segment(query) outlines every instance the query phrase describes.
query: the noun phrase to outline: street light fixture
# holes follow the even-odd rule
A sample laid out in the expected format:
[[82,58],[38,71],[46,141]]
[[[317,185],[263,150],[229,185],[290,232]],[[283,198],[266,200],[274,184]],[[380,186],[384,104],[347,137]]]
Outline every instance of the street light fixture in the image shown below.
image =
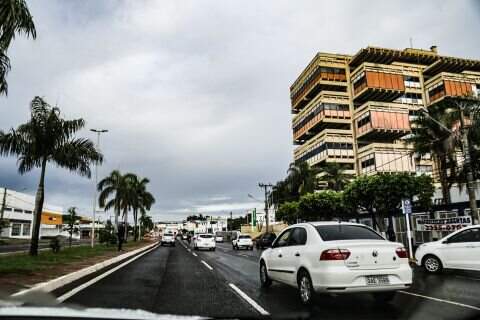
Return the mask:
[[[97,201],[97,195],[98,173],[98,163],[96,163],[95,166],[95,182],[94,189],[93,210],[93,215],[91,231],[91,245],[92,249],[94,247],[95,235],[96,213]],[[90,129],[90,131],[96,133],[97,135],[97,143],[96,147],[97,151],[99,150],[100,146],[100,136],[102,133],[106,133],[109,131],[105,129]]]

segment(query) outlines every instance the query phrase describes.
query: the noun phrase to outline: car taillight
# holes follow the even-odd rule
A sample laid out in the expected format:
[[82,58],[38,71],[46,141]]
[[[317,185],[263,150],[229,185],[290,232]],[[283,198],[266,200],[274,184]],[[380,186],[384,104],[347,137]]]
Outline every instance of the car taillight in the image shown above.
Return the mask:
[[404,247],[400,247],[396,249],[396,253],[399,258],[408,258],[408,254],[406,249]]
[[350,251],[346,249],[330,249],[326,250],[321,253],[320,260],[347,260],[350,255]]

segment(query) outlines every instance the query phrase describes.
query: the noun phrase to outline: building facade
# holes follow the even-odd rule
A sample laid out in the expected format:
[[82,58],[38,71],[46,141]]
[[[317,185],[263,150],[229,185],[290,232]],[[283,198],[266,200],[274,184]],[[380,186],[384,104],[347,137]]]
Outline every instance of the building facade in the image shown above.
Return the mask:
[[411,121],[418,113],[421,108],[427,108],[447,97],[469,94],[476,95],[480,94],[480,61],[443,56],[437,52],[437,48],[434,46],[429,50],[407,48],[402,50],[369,47],[362,49],[353,56],[341,54],[318,53],[291,86],[291,110],[294,115],[292,122],[293,142],[297,146],[294,152],[294,160],[306,161],[312,166],[318,167],[330,162],[336,162],[342,164],[349,174],[353,175],[400,172],[409,172],[413,174],[432,174],[435,170],[433,162],[429,156],[417,157],[412,152],[412,147],[406,144],[402,139],[411,133]]
[[[2,237],[12,238],[31,239],[33,224],[33,214],[35,197],[27,194],[4,188],[0,188],[0,210],[3,210],[3,219],[8,220],[8,227],[2,229]],[[58,206],[53,206],[45,202],[41,216],[40,237],[49,237],[59,235],[63,230],[63,208]]]

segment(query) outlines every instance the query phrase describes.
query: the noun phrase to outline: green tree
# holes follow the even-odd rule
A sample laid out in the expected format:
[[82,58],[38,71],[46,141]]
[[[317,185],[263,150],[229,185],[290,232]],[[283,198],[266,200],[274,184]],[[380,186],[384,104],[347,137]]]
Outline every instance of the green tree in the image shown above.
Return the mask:
[[287,223],[290,224],[296,223],[297,219],[299,216],[299,203],[295,201],[290,201],[292,202],[285,202],[279,206],[279,207],[276,213],[276,217],[278,220],[282,220]]
[[419,156],[431,155],[437,167],[439,180],[441,185],[443,202],[447,204],[451,203],[450,189],[456,178],[457,167],[455,159],[455,150],[458,145],[458,138],[445,128],[452,128],[454,124],[454,120],[451,115],[446,112],[448,106],[441,104],[437,104],[429,107],[428,115],[421,111],[416,118],[411,121],[412,131],[412,135],[405,142],[412,144],[414,148],[414,152]]
[[21,125],[16,129],[11,129],[7,134],[0,130],[0,156],[18,156],[18,170],[21,175],[35,168],[41,168],[40,179],[36,195],[35,202],[32,237],[30,251],[30,255],[36,256],[38,252],[38,243],[41,217],[44,200],[44,184],[47,164],[53,162],[56,166],[64,168],[90,178],[91,174],[90,165],[94,163],[101,163],[103,159],[102,155],[95,149],[94,145],[89,139],[75,138],[75,133],[84,127],[85,123],[83,119],[69,120],[63,119],[57,107],[52,107],[40,97],[35,97],[31,103],[31,119],[26,123]]
[[313,192],[314,192],[316,188],[318,183],[317,178],[318,170],[311,168],[307,162],[303,161],[304,162],[297,162],[291,163],[287,171],[288,175],[286,179],[287,183],[289,186],[290,190],[293,195],[297,194],[298,196]]
[[154,224],[152,218],[146,214],[147,213],[142,212],[140,217],[140,221],[141,231],[142,235],[143,235],[150,231],[154,229]]
[[64,216],[64,222],[66,222],[67,226],[66,230],[69,234],[69,245],[71,248],[73,234],[77,228],[75,227],[78,223],[79,218],[81,217],[77,215],[76,211],[76,207],[70,207],[67,212],[69,214]]
[[345,174],[345,170],[344,166],[343,166],[338,163],[334,162],[330,162],[321,168],[321,170],[324,174],[321,179],[327,181],[328,188],[336,191],[340,191],[348,184],[349,180],[349,176]]
[[[97,188],[100,193],[99,196],[99,205],[107,211],[113,208],[114,212],[114,222],[115,232],[118,232],[119,217],[121,212],[123,212],[123,216],[126,220],[128,210],[130,206],[131,198],[130,196],[131,188],[127,175],[123,175],[120,171],[114,170],[106,177],[98,183]],[[125,229],[127,233],[127,226],[125,223]]]
[[331,220],[334,218],[339,218],[344,216],[346,212],[343,202],[343,198],[342,193],[330,190],[320,192],[310,193],[305,195],[300,198],[298,206],[300,214],[300,217],[308,221],[321,220]]
[[147,191],[147,185],[150,181],[146,178],[139,179],[137,175],[133,174],[127,174],[126,177],[129,180],[130,194],[131,197],[130,202],[133,212],[134,222],[134,241],[137,241],[138,237],[138,230],[137,226],[138,218],[138,212],[144,213],[148,210],[150,210],[155,201],[154,197],[151,193]]
[[17,34],[23,34],[27,36],[30,36],[35,39],[36,37],[36,32],[32,16],[29,11],[25,0],[2,0],[0,3],[0,94],[8,94],[8,85],[6,79],[6,77],[11,68],[9,59],[7,55],[7,51],[12,41]]

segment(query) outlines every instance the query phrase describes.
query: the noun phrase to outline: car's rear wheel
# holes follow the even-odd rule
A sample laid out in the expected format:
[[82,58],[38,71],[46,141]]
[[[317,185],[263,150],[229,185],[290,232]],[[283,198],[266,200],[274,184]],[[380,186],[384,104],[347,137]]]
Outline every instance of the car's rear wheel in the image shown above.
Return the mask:
[[443,267],[441,262],[440,259],[435,256],[431,255],[425,257],[423,263],[424,270],[430,273],[438,273],[442,271]]
[[386,292],[379,292],[373,293],[374,299],[375,297],[376,302],[381,303],[387,303],[393,300],[396,295],[396,291],[388,291]]
[[305,270],[301,270],[299,275],[298,278],[298,286],[299,294],[302,304],[307,305],[311,305],[313,298],[314,292],[312,282],[310,277],[307,271]]
[[261,287],[263,288],[267,288],[271,286],[272,282],[273,281],[269,278],[267,269],[265,263],[262,261],[260,264],[260,277]]

